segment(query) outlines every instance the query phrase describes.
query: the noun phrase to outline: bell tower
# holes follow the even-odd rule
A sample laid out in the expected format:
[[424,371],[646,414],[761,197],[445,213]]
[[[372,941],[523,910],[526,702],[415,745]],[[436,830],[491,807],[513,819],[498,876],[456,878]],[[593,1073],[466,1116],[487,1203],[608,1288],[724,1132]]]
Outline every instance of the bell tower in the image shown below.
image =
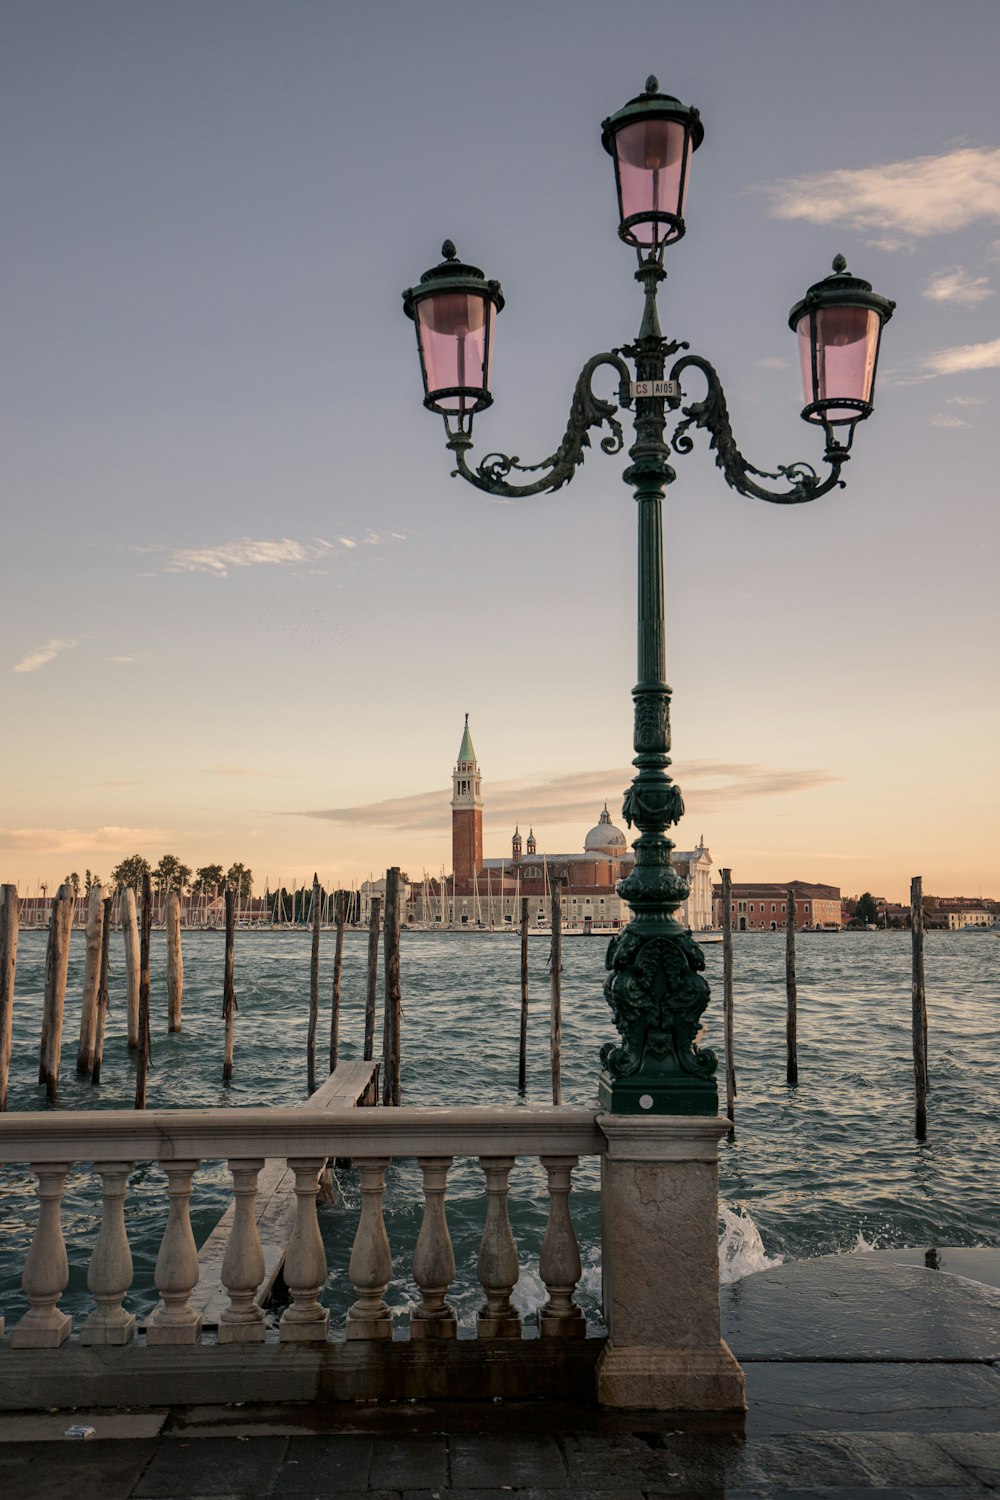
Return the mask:
[[483,857],[481,780],[466,713],[464,732],[453,776],[452,818],[453,870],[457,890],[471,891],[475,874],[481,869]]

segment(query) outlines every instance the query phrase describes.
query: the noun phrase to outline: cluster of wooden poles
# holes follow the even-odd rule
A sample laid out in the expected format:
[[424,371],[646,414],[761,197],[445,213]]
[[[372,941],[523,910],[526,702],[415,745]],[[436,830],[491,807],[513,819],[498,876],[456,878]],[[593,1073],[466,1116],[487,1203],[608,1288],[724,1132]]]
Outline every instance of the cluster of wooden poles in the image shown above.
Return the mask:
[[[924,934],[922,877],[912,877],[910,906],[912,950],[911,1017],[914,1072],[915,1134],[918,1140],[926,1140],[928,1075],[927,1064],[928,1029],[924,967]],[[734,1022],[731,869],[720,870],[723,923],[723,982],[724,1048],[726,1064],[726,1111],[730,1122],[734,1122],[737,1095],[734,1053]],[[785,974],[786,978],[786,1083],[791,1086],[798,1086],[796,947],[796,900],[793,888],[788,886],[785,904],[786,924]]]

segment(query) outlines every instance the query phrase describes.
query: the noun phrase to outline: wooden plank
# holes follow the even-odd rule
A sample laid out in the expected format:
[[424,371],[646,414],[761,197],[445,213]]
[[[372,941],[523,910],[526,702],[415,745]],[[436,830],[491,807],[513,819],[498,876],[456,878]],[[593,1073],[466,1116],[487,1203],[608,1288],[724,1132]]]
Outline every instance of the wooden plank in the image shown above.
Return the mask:
[[[283,1263],[295,1216],[294,1174],[288,1169],[283,1158],[267,1158],[259,1175],[256,1205],[256,1218],[264,1256],[265,1274],[256,1294],[257,1305],[264,1306],[269,1300]],[[230,1205],[199,1250],[199,1281],[190,1301],[202,1314],[204,1326],[217,1326],[220,1312],[228,1305],[228,1297],[221,1281],[221,1268],[234,1218],[234,1204]],[[377,1103],[377,1062],[355,1061],[340,1064],[322,1085],[300,1107],[312,1110],[329,1110],[349,1108],[364,1103]]]

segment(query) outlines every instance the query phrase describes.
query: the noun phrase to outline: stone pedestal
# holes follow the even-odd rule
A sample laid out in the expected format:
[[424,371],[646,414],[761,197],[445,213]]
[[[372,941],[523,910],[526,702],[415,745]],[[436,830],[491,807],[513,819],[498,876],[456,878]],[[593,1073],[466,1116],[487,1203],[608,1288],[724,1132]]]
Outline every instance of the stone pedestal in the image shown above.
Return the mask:
[[695,1116],[602,1115],[597,1122],[608,1142],[602,1165],[603,1298],[609,1341],[597,1366],[597,1395],[603,1406],[629,1409],[728,1411],[746,1409],[743,1372],[720,1334],[717,1144],[729,1126],[725,1120]]

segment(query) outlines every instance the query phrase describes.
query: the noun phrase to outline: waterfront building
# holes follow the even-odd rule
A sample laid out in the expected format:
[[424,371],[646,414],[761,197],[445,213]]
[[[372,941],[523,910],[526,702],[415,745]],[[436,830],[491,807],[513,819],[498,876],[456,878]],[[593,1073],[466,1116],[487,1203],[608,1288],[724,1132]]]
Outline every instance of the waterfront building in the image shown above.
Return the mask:
[[[775,931],[786,927],[786,891],[791,885],[795,901],[795,924],[797,929],[834,931],[842,928],[841,892],[837,887],[794,880],[786,883],[733,883],[731,887],[731,912],[734,931]],[[721,925],[723,913],[721,884],[713,887],[713,907],[716,925]]]
[[[527,899],[531,926],[550,924],[553,888],[560,889],[564,926],[570,929],[617,928],[629,921],[630,910],[617,894],[616,885],[635,863],[624,832],[613,824],[606,802],[595,825],[586,833],[580,852],[548,852],[540,849],[533,826],[524,837],[518,824],[512,832],[510,857],[483,858],[483,782],[467,719],[452,777],[452,874],[412,883],[406,919],[420,925],[507,929],[519,927],[522,899]],[[712,926],[711,854],[702,840],[694,851],[675,851],[673,865],[689,884],[690,895],[676,916],[680,922],[698,932]]]

